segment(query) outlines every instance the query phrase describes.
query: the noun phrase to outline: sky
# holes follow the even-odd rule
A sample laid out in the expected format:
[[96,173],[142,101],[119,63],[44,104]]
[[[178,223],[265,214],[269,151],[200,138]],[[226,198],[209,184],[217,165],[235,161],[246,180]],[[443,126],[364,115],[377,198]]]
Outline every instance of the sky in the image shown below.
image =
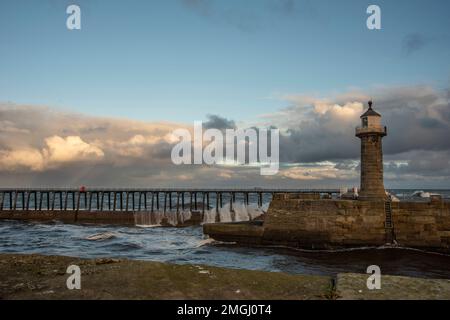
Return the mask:
[[[269,183],[281,186],[305,186],[358,185],[359,142],[353,133],[368,99],[374,99],[376,109],[381,112],[391,134],[385,140],[385,178],[387,187],[450,188],[450,145],[447,138],[450,132],[449,88],[450,76],[450,1],[400,0],[394,1],[332,0],[177,0],[159,1],[41,0],[0,1],[0,171],[1,185],[124,185],[128,186],[157,185],[230,185],[263,186]],[[192,125],[195,120],[208,121],[209,126],[228,127],[275,126],[283,130],[280,149],[282,168],[278,176],[261,178],[258,171],[245,167],[175,167],[168,158],[173,141],[168,136],[173,128]],[[376,3],[381,9],[382,30],[368,30],[366,7]],[[72,3],[81,7],[81,30],[68,30],[66,9]]]

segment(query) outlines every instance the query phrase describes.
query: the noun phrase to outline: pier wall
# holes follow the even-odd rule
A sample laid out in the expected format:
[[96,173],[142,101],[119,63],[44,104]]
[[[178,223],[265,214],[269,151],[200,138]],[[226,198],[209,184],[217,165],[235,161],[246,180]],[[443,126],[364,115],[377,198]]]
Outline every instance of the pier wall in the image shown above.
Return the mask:
[[290,246],[323,249],[335,247],[348,247],[374,245],[381,245],[385,243],[385,225],[384,202],[359,201],[347,200],[324,200],[297,199],[284,195],[275,195],[268,212],[264,224],[264,230],[263,241],[278,243]]
[[54,210],[45,210],[37,211],[31,210],[27,211],[11,210],[4,210],[0,212],[0,219],[22,220],[29,221],[60,221],[66,223],[95,223],[116,224],[133,225],[135,221],[133,212],[111,212],[105,211],[101,212],[91,211],[83,211],[61,210],[56,211]]
[[[264,223],[262,243],[275,243],[298,247],[320,248],[366,246],[382,245],[386,242],[385,215],[384,201],[338,200],[316,200],[295,198],[289,195],[278,194],[274,196]],[[418,248],[431,248],[447,250],[450,248],[450,203],[442,201],[432,201],[428,202],[392,202],[392,215],[395,238],[399,245]]]
[[450,248],[450,203],[442,201],[432,201],[423,203],[411,202],[400,202],[392,204],[394,229],[398,243],[402,245],[411,247]]
[[[89,211],[57,210],[42,210],[38,211],[32,210],[4,210],[0,212],[0,220],[11,220],[34,221],[44,222],[47,221],[58,221],[66,223],[81,223],[104,224],[133,225],[139,224],[139,214],[148,215],[152,213],[148,211],[123,212],[117,211]],[[192,212],[190,219],[182,222],[178,222],[177,227],[181,227],[193,225],[200,225],[203,221],[203,214],[200,212]],[[163,217],[161,225],[171,225]]]

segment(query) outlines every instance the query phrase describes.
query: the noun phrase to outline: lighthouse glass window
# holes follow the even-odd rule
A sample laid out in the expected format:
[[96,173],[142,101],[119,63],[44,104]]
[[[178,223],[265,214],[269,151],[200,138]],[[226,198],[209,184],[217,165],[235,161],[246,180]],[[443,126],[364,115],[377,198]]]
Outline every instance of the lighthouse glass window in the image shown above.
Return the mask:
[[363,118],[362,119],[362,126],[364,127],[368,127],[368,119],[369,118],[365,117]]

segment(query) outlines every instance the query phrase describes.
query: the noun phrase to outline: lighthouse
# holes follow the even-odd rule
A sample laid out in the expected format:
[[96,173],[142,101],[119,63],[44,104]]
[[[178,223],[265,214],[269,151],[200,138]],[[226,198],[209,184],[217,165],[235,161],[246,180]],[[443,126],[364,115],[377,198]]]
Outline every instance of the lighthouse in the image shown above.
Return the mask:
[[386,200],[386,195],[383,179],[383,163],[382,142],[382,138],[387,135],[387,131],[386,127],[381,125],[381,115],[372,108],[373,102],[369,101],[369,107],[367,111],[361,115],[361,126],[356,128],[356,136],[361,139],[361,174],[360,178],[361,182],[359,196],[359,200]]

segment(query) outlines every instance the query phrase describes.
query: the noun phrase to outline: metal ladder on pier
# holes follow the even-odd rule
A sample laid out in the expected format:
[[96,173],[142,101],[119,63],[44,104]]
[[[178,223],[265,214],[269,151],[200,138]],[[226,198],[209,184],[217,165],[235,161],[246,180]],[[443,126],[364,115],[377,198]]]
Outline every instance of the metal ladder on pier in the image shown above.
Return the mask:
[[395,237],[393,221],[392,216],[392,202],[390,201],[385,201],[385,222],[386,242],[388,243],[392,243],[395,241]]

